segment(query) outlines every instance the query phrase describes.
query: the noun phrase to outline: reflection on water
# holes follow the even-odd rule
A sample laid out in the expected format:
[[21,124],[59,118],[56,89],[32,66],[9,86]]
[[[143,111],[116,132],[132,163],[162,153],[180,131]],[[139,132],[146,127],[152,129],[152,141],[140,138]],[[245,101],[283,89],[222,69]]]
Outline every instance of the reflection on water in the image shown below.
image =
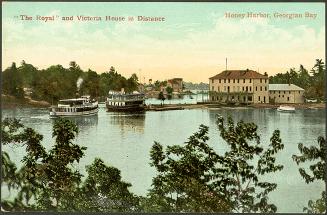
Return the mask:
[[[89,129],[98,125],[98,115],[94,115],[90,116],[81,116],[67,117],[65,118],[70,120],[78,126],[80,131],[83,130]],[[57,118],[50,118],[52,122],[52,126]]]
[[127,131],[135,131],[143,133],[144,132],[145,118],[146,113],[139,113],[137,114],[129,113],[113,112],[109,114],[110,118],[109,123],[113,125],[119,126],[121,128],[122,132]]

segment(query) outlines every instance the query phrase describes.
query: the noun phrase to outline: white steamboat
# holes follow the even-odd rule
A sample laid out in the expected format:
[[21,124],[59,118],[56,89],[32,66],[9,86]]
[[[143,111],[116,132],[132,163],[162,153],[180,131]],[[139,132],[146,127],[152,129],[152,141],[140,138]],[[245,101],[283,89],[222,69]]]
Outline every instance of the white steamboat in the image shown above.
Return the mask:
[[59,100],[58,105],[56,106],[52,106],[50,109],[50,117],[64,117],[75,116],[96,115],[98,112],[98,102],[90,99],[90,96],[81,96],[81,98]]

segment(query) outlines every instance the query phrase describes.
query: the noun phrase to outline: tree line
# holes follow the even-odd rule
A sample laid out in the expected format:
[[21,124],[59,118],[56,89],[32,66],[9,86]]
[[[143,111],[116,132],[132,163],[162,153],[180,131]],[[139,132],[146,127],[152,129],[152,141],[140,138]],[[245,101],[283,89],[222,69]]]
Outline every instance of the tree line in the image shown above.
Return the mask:
[[324,62],[320,59],[316,59],[315,64],[309,72],[303,65],[300,65],[299,69],[292,68],[285,73],[279,73],[273,76],[269,76],[269,83],[274,84],[294,84],[304,89],[305,90],[304,95],[307,98],[318,98],[323,100],[325,97],[325,78],[326,68]]
[[[54,65],[47,68],[39,70],[31,64],[27,64],[24,60],[18,68],[14,62],[12,66],[6,69],[2,73],[2,90],[4,94],[14,96],[17,98],[24,98],[24,92],[23,88],[31,88],[32,90],[31,98],[37,100],[43,100],[52,103],[56,103],[59,99],[72,98],[83,95],[90,95],[91,97],[98,98],[107,96],[109,90],[115,90],[120,91],[122,87],[127,92],[131,92],[138,89],[138,78],[136,74],[132,74],[131,77],[127,78],[118,73],[114,67],[110,67],[109,71],[99,74],[91,69],[84,71],[73,61],[69,63],[69,68],[65,68],[61,65]],[[79,84],[78,80],[82,80]]]
[[[107,164],[100,158],[95,158],[92,164],[86,166],[86,176],[83,178],[76,165],[85,154],[86,147],[79,146],[74,140],[79,131],[77,126],[71,121],[67,119],[57,119],[53,125],[52,134],[54,141],[50,150],[46,150],[41,143],[43,136],[32,129],[24,126],[19,120],[12,118],[3,119],[1,129],[2,141],[4,145],[18,145],[26,147],[26,153],[22,160],[22,167],[18,169],[7,153],[2,150],[2,183],[10,190],[16,190],[13,200],[1,199],[2,210],[11,211],[67,211],[100,212],[250,212],[269,213],[277,211],[277,207],[269,201],[269,193],[277,189],[277,184],[263,179],[265,175],[282,171],[283,165],[277,163],[276,155],[284,148],[278,129],[273,132],[268,144],[262,145],[256,124],[240,121],[235,123],[230,116],[226,119],[217,115],[217,127],[223,140],[223,144],[227,144],[228,150],[223,153],[215,151],[208,143],[208,126],[200,125],[198,131],[191,135],[185,143],[164,147],[159,143],[155,141],[150,151],[150,165],[156,169],[156,175],[152,180],[152,184],[146,196],[138,196],[129,191],[131,184],[122,180],[120,170]],[[298,165],[310,160],[309,172],[303,168],[298,169],[300,174],[308,184],[318,180],[326,180],[325,158],[326,154],[326,140],[322,137],[318,137],[318,146],[307,147],[302,144],[298,145],[300,154],[292,157]],[[322,191],[322,198],[315,201],[311,199],[304,211],[311,213],[322,213],[326,211],[326,193]]]

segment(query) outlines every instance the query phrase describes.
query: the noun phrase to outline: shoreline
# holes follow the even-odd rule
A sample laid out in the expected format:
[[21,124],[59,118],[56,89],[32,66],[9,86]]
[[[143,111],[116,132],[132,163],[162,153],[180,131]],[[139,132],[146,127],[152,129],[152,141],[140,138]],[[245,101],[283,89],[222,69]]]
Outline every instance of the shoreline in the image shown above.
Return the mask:
[[45,101],[37,101],[30,98],[26,98],[18,99],[12,96],[10,96],[2,94],[1,97],[1,109],[23,108],[47,108],[51,106],[50,103],[49,103]]
[[[197,109],[202,108],[200,109],[221,108],[235,109],[254,108],[277,108],[281,105],[285,105],[294,107],[297,109],[326,109],[326,103],[312,103],[290,104],[262,104],[236,105],[231,105],[215,103],[207,103],[187,104],[165,104],[162,106],[159,104],[155,104],[147,105],[148,112],[156,109],[167,110],[174,110],[193,109]],[[39,101],[33,100],[29,98],[19,99],[12,97],[14,96],[3,95],[2,93],[2,101],[1,107],[2,109],[23,108],[48,108],[52,105],[45,101]]]

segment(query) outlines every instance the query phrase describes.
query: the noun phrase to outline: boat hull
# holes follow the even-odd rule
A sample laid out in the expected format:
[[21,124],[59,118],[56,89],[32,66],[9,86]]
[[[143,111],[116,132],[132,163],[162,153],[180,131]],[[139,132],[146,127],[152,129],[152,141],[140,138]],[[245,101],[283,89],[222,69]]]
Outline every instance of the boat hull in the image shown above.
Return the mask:
[[278,106],[277,111],[282,112],[295,112],[295,108],[293,107],[279,107]]
[[107,111],[120,112],[140,112],[145,111],[145,105],[138,105],[122,106],[115,106],[106,104]]
[[50,116],[51,118],[62,117],[68,117],[83,116],[87,116],[96,115],[98,112],[98,108],[95,109],[87,111],[75,112],[58,112],[50,111]]

